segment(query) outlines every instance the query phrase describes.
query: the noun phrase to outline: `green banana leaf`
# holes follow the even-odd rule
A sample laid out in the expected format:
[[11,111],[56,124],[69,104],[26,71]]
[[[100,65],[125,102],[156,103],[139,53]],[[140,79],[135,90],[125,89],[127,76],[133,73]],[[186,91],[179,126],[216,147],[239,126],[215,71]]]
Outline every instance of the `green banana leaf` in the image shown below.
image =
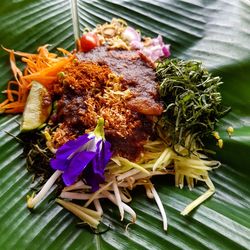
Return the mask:
[[[232,111],[220,121],[219,132],[224,141],[223,150],[213,147],[217,152],[215,157],[223,163],[221,167],[212,172],[211,176],[216,188],[216,194],[197,208],[190,215],[183,217],[180,213],[183,208],[207,189],[200,183],[191,192],[186,187],[181,190],[175,187],[172,177],[155,178],[154,182],[167,214],[169,226],[167,233],[163,231],[160,213],[155,203],[147,199],[142,189],[134,190],[131,206],[137,212],[137,222],[126,230],[125,227],[129,220],[127,216],[124,222],[120,222],[118,209],[106,202],[103,229],[104,233],[96,234],[87,228],[78,226],[79,220],[53,202],[53,194],[49,195],[32,214],[26,207],[26,195],[31,193],[32,183],[32,175],[27,172],[21,146],[14,137],[19,134],[19,124],[20,116],[0,115],[0,249],[6,250],[17,249],[166,249],[250,249],[250,190],[249,179],[250,157],[250,6],[249,0],[194,0],[190,1],[182,0],[119,1],[113,0],[96,1],[68,0],[1,0],[0,9],[0,44],[5,47],[21,51],[34,52],[39,45],[50,44],[53,51],[57,46],[73,50],[75,38],[87,27],[92,27],[116,17],[124,18],[130,25],[141,30],[144,35],[153,36],[162,34],[166,43],[170,43],[173,57],[201,60],[211,71],[223,78],[224,84],[221,89],[224,103],[232,107]],[[0,48],[0,90],[4,90],[8,80],[12,78],[7,53]],[[232,137],[228,137],[225,129],[229,126],[233,126],[235,131]]]

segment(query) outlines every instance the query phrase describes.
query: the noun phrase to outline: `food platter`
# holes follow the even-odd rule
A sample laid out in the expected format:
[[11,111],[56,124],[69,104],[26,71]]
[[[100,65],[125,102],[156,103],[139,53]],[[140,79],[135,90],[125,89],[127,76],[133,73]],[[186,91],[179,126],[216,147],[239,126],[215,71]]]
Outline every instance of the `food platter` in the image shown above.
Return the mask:
[[[249,127],[249,72],[249,21],[249,1],[234,1],[230,4],[223,1],[203,3],[198,1],[190,3],[183,1],[170,2],[128,1],[78,1],[78,18],[81,31],[86,26],[92,27],[98,23],[111,20],[113,16],[122,18],[140,29],[146,35],[162,34],[166,42],[171,44],[173,56],[188,59],[199,59],[214,72],[222,77],[224,82],[222,89],[224,102],[232,107],[232,111],[221,121],[220,133],[224,140],[223,150],[217,149],[216,157],[223,163],[222,167],[211,173],[211,177],[216,188],[216,194],[188,216],[184,217],[179,214],[183,208],[205,190],[205,186],[199,185],[191,192],[186,188],[181,190],[174,187],[171,178],[157,179],[156,186],[169,219],[169,228],[167,233],[162,230],[160,216],[156,206],[138,190],[134,191],[134,198],[131,205],[138,215],[137,223],[126,231],[124,224],[119,221],[118,210],[106,203],[108,213],[104,218],[106,232],[102,234],[95,234],[87,229],[76,226],[78,220],[70,215],[50,200],[51,196],[47,198],[35,212],[31,213],[26,207],[25,200],[31,186],[31,176],[25,168],[25,160],[21,158],[22,147],[9,133],[19,135],[18,116],[0,116],[1,142],[0,170],[1,182],[1,227],[0,246],[4,249],[79,249],[150,249],[162,249],[162,247],[174,249],[243,249],[249,247],[249,187],[248,174],[250,139],[248,135]],[[2,2],[0,19],[1,35],[1,44],[6,47],[24,51],[34,51],[41,44],[52,44],[51,49],[61,46],[68,49],[74,48],[74,30],[77,30],[76,23],[71,21],[71,3],[66,1],[38,1],[32,4],[28,1],[10,2]],[[11,76],[8,64],[8,55],[1,49],[1,90],[5,89],[5,85]],[[233,126],[236,131],[230,139],[225,131],[228,126]],[[231,17],[228,22],[226,18],[230,12]]]

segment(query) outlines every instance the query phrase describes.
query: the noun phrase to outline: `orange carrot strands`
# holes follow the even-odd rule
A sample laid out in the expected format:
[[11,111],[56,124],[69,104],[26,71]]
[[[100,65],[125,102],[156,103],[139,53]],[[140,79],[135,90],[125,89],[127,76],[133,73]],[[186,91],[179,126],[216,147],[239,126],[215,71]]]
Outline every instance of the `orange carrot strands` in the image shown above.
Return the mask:
[[23,72],[24,77],[26,75],[28,75],[28,69],[29,71],[28,67],[26,67]]
[[15,58],[13,50],[10,52],[10,62],[11,68],[13,72],[13,74],[16,80],[18,81],[18,78],[21,77],[22,77],[22,73],[20,69],[16,66]]
[[0,109],[7,104],[8,104],[9,100],[7,99],[3,101],[0,105]]
[[5,105],[6,110],[7,109],[22,108],[24,107],[24,103],[21,103],[16,101],[16,102],[9,103]]
[[13,102],[14,100],[13,94],[14,96],[15,94],[18,98],[19,95],[19,92],[14,90],[7,89],[6,91],[8,99],[9,100]]
[[7,106],[7,104],[4,110],[3,108],[3,112],[7,113],[16,114],[14,113],[19,113],[23,112],[25,104],[16,102],[12,103],[11,104],[13,105]]
[[57,50],[65,55],[70,56],[72,55],[70,52],[62,48],[57,48]]
[[19,86],[18,85],[18,83],[14,81],[9,81],[7,87],[7,89],[1,93],[7,93],[7,97],[10,102],[14,102],[14,99],[12,94],[14,94],[18,96],[19,96],[19,92],[17,90],[13,90],[11,89],[13,85]]
[[[20,92],[17,90],[12,90],[8,88],[8,89],[2,92],[2,93],[6,93],[7,95],[7,100],[10,102],[14,102],[16,98],[17,99],[19,102],[20,98]],[[14,96],[16,97],[15,99]]]
[[31,65],[35,70],[36,64],[36,63],[32,61],[32,59],[26,57],[22,57],[22,61],[26,63],[29,67],[30,69]]
[[10,88],[14,85],[19,86],[19,83],[16,81],[9,81],[7,86],[9,87],[7,88]]
[[[8,82],[7,89],[2,93],[5,93],[7,99],[0,103],[0,112],[11,113],[18,113],[23,112],[32,81],[37,81],[44,85],[45,87],[50,88],[53,83],[57,81],[57,75],[63,68],[66,64],[72,61],[75,57],[75,55],[62,48],[57,49],[61,52],[67,57],[60,57],[54,53],[50,53],[47,48],[50,45],[44,45],[37,49],[38,54],[33,54],[10,50],[3,47],[2,48],[10,54],[10,64],[15,80]],[[21,56],[22,61],[26,64],[26,66],[23,72],[17,67],[15,59],[15,55]]]
[[44,64],[42,63],[41,62],[41,57],[42,56],[38,55],[36,63],[37,71],[41,71],[43,68]]
[[[53,59],[53,58],[57,58],[58,55],[54,53],[50,53],[48,56],[48,58]],[[71,55],[72,55],[72,54],[71,53]]]
[[66,64],[72,60],[73,58],[74,57],[69,57],[71,58],[63,59],[57,63],[50,67],[48,67],[44,69],[39,72],[29,75],[23,77],[23,78],[28,79],[33,79],[33,77],[38,76],[50,76],[57,75],[58,71],[59,73],[60,71],[65,65]]
[[28,82],[31,82],[27,85],[28,89],[30,89],[32,82],[32,81],[36,81],[41,83],[42,84],[47,88],[49,88],[51,84],[57,80],[57,77],[55,76],[41,76],[37,75],[33,77],[32,76],[32,80]]
[[[31,57],[35,55],[35,54],[28,53],[17,51],[13,51],[14,54],[20,56],[27,57]],[[9,53],[11,53],[12,50],[6,48],[1,45],[2,48]]]

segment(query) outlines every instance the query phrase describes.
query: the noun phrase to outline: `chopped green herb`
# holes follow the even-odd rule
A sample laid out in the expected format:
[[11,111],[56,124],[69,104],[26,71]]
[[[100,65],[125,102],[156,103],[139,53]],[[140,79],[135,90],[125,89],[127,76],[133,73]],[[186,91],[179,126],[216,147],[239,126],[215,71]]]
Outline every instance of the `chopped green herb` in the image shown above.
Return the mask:
[[[165,109],[160,123],[163,127],[167,131],[173,142],[173,147],[177,144],[186,147],[190,151],[193,140],[202,143],[202,138],[210,134],[215,130],[215,126],[218,119],[227,113],[231,109],[223,107],[221,103],[222,99],[219,87],[222,83],[220,77],[215,77],[205,69],[202,66],[201,62],[195,61],[186,61],[178,59],[167,59],[158,63],[156,70],[158,79],[160,83],[159,92],[165,105]],[[188,136],[192,139],[187,143],[186,139]]]

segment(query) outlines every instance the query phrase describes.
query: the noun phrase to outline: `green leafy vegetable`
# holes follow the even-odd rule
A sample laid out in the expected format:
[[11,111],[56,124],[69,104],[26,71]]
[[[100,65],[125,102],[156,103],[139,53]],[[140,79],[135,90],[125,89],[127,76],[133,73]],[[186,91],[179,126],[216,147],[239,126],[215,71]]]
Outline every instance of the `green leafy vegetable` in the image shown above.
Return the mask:
[[[195,61],[186,61],[178,59],[166,59],[166,60],[159,62],[156,70],[158,79],[160,83],[159,93],[163,100],[166,107],[160,123],[168,132],[173,142],[173,145],[181,145],[191,150],[191,146],[194,141],[202,143],[202,138],[207,135],[211,134],[215,129],[216,123],[218,119],[227,113],[230,108],[226,108],[221,104],[222,98],[218,88],[222,83],[220,77],[215,77],[205,69],[202,66],[201,62]],[[186,138],[191,138],[187,142]]]

